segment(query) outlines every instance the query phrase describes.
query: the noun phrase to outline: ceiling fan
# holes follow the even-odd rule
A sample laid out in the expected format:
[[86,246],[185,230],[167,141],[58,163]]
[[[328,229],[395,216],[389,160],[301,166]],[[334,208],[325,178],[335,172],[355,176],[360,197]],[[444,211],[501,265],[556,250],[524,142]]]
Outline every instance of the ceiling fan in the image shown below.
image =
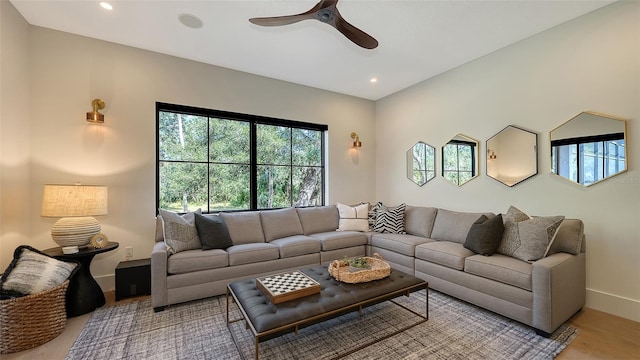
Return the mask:
[[279,26],[292,24],[301,21],[311,19],[315,19],[332,26],[338,30],[350,40],[361,47],[368,49],[375,49],[378,45],[378,41],[366,33],[346,21],[341,15],[336,7],[339,0],[322,0],[308,11],[299,14],[282,16],[254,18],[248,19],[251,23],[262,26]]

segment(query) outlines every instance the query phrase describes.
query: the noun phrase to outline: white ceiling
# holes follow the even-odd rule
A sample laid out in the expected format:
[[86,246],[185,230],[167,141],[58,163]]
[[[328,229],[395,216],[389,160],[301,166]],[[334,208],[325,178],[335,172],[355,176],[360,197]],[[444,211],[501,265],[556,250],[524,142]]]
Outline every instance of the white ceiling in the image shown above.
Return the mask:
[[[346,20],[376,38],[380,45],[376,49],[366,50],[352,43],[332,27],[315,20],[309,20],[282,27],[262,27],[249,23],[248,18],[296,14],[310,9],[317,0],[239,0],[231,1],[207,0],[110,0],[114,8],[111,12],[100,7],[97,0],[10,0],[15,7],[30,24],[86,36],[273,78],[373,100],[381,98],[562,23],[609,4],[613,0],[505,0],[493,1],[471,0],[340,0],[337,7]],[[203,26],[197,29],[187,27],[177,19],[182,14],[192,15],[202,20]],[[376,85],[369,82],[372,77],[378,78]]]

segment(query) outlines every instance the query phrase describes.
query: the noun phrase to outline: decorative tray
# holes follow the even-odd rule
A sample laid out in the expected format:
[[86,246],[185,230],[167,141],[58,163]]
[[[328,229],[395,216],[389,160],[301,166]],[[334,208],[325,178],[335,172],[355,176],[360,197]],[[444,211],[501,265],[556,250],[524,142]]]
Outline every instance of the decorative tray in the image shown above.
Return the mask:
[[346,260],[334,260],[328,267],[329,272],[332,277],[339,281],[347,283],[362,283],[382,279],[389,276],[391,268],[378,253],[374,253],[372,257],[364,257],[367,261],[370,267],[369,269],[362,270],[355,272],[351,272],[349,264]]

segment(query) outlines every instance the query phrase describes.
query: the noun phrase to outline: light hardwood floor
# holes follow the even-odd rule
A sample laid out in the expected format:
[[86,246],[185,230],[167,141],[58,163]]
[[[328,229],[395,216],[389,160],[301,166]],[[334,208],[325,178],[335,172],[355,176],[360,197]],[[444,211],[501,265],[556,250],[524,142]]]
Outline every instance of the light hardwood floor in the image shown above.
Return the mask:
[[[570,324],[579,329],[579,334],[574,341],[555,359],[562,360],[629,360],[640,359],[640,323],[632,321],[592,309],[586,308],[569,320]],[[18,359],[41,360],[51,360],[64,359],[68,351],[91,315],[86,314],[78,317],[70,318],[63,333],[53,340],[36,348],[13,354],[0,355],[0,359],[13,360]],[[115,304],[115,292],[106,292],[105,296],[107,300],[107,305]],[[140,298],[124,299],[117,303],[140,300]]]

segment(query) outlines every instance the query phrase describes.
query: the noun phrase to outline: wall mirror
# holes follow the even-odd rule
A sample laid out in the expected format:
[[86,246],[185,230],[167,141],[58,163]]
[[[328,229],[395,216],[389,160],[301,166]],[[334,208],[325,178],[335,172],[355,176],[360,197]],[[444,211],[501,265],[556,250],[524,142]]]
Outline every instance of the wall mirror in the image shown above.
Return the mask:
[[537,134],[514,126],[510,125],[489,139],[486,143],[487,158],[486,159],[486,170],[488,176],[510,187],[515,185],[537,174],[538,173],[537,158]]
[[418,142],[406,152],[407,170],[407,177],[417,185],[422,186],[435,177],[435,149],[434,147],[423,142]]
[[478,175],[478,141],[462,134],[458,134],[442,147],[442,177],[456,185],[460,186],[473,179]]
[[552,173],[585,186],[591,185],[627,170],[626,151],[626,120],[591,112],[582,112],[550,132],[551,152],[551,167]]

